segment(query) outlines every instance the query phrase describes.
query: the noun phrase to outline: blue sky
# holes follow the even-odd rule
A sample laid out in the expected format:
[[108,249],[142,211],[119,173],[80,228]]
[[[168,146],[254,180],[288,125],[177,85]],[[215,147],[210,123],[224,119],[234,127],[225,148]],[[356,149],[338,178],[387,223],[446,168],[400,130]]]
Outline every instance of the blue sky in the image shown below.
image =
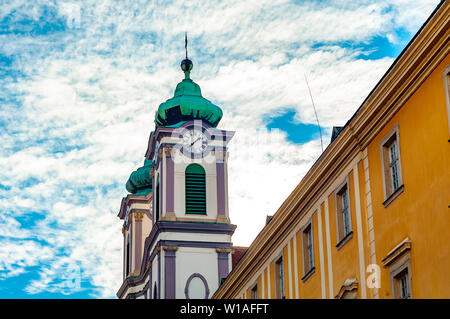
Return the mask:
[[292,143],[301,144],[306,143],[310,141],[319,137],[320,139],[320,130],[318,124],[309,124],[296,121],[295,117],[296,113],[295,109],[287,109],[283,110],[279,110],[280,114],[275,116],[271,115],[267,115],[265,119],[266,123],[265,124],[268,130],[272,130],[277,129],[285,132],[286,136],[286,140]]
[[176,85],[183,77],[179,65],[184,53],[184,31],[189,34],[189,54],[195,65],[191,77],[201,86],[203,95],[222,108],[225,113],[219,127],[237,132],[230,146],[229,176],[230,218],[238,227],[233,238],[235,245],[249,245],[264,224],[265,216],[274,213],[321,153],[320,142],[314,114],[304,78],[307,75],[323,131],[325,146],[329,143],[332,125],[343,126],[439,2],[430,0],[364,1],[293,1],[283,0],[183,2],[161,1],[47,1],[7,0],[0,3],[0,132],[2,139],[0,181],[0,298],[114,298],[122,277],[122,246],[121,221],[116,217],[122,197],[126,195],[125,183],[130,173],[141,165],[150,131],[154,129],[153,116],[158,105],[172,96]]

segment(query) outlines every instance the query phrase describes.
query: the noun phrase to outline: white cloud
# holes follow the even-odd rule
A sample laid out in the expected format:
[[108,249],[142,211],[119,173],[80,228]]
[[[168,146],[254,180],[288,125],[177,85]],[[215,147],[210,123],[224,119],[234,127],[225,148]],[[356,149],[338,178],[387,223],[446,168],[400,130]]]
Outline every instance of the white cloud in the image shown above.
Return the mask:
[[16,276],[26,271],[26,267],[35,266],[53,257],[53,252],[49,247],[41,245],[31,240],[21,240],[17,241],[7,240],[2,242],[0,246],[0,280],[9,277]]

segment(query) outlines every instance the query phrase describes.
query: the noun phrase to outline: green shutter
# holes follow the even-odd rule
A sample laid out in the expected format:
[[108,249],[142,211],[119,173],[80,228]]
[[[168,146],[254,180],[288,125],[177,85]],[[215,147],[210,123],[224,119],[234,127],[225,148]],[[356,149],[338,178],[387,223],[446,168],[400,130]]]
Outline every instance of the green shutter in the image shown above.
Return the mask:
[[186,203],[186,213],[191,214],[206,214],[206,181],[205,172],[201,165],[195,164],[191,164],[186,168],[185,175],[185,181]]

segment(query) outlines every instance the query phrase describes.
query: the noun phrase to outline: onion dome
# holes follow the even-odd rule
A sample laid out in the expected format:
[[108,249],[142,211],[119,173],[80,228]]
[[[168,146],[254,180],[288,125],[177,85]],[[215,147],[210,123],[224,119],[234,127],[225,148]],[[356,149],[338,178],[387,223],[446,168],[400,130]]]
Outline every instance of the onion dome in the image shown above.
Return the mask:
[[145,159],[143,166],[132,172],[126,184],[126,189],[131,193],[135,195],[146,195],[152,191],[152,183],[151,172],[152,160]]
[[185,74],[185,78],[177,86],[174,93],[174,97],[159,105],[155,120],[156,126],[172,126],[182,122],[197,119],[201,119],[207,121],[212,127],[216,127],[223,115],[221,108],[215,105],[211,102],[203,97],[202,96],[200,86],[190,79],[190,72],[193,66],[192,61],[187,58],[181,62],[181,68]]

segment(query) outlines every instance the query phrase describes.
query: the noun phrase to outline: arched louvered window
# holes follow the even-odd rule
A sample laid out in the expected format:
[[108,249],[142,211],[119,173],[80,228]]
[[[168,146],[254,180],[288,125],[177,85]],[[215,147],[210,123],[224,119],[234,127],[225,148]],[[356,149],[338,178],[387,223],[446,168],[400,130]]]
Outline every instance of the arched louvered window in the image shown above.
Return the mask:
[[201,165],[197,164],[191,164],[186,168],[185,175],[185,183],[186,205],[186,214],[206,214],[206,182],[205,171]]

